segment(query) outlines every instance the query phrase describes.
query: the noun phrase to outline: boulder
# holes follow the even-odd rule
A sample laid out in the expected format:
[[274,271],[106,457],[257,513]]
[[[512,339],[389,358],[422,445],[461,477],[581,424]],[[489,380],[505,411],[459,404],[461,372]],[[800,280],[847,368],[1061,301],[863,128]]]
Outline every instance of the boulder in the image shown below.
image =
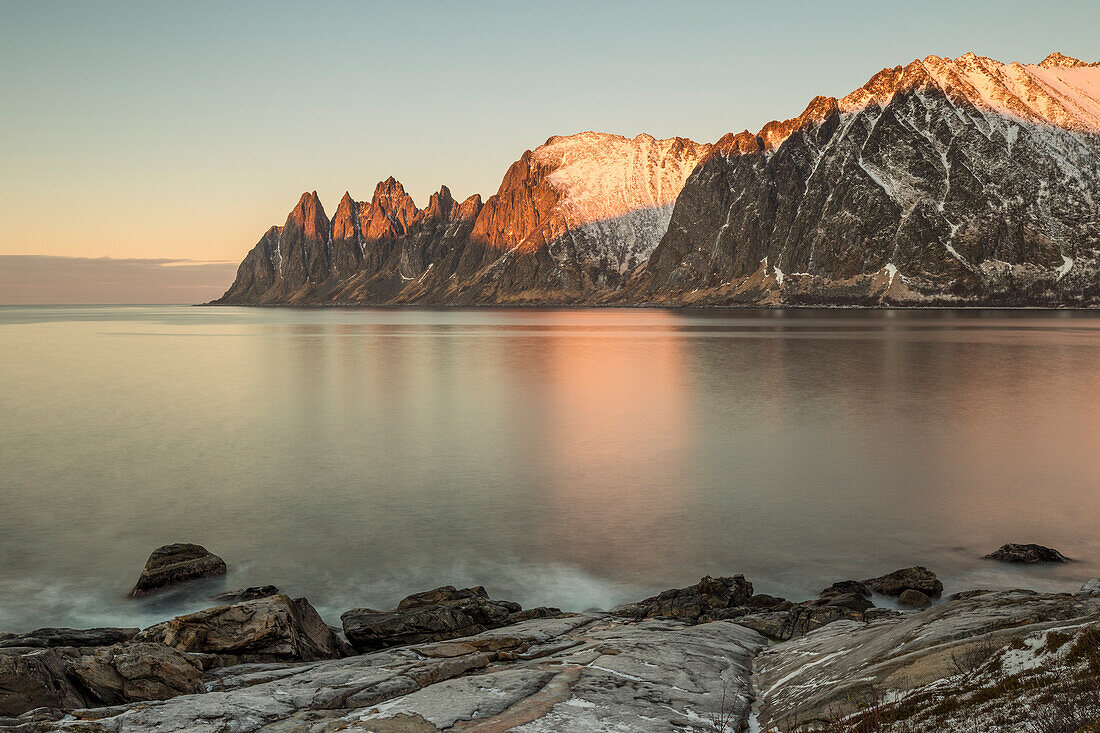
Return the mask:
[[872,593],[865,583],[853,580],[845,580],[835,583],[821,591],[819,597],[842,596],[856,594],[870,599]]
[[17,716],[41,708],[68,710],[91,707],[101,707],[140,701],[169,699],[178,695],[204,692],[201,663],[187,655],[160,644],[124,643],[104,647],[84,649],[65,647],[27,650],[7,649],[0,652],[0,716]]
[[825,607],[827,606],[845,608],[861,613],[869,609],[874,607],[874,603],[869,597],[859,593],[837,593],[830,595],[826,595],[815,601],[807,602],[807,603],[816,607]]
[[45,649],[23,652],[12,649],[0,650],[0,716],[18,716],[33,709],[46,707],[51,708],[73,709],[87,706],[87,700],[76,688],[66,674],[67,664],[65,655],[55,649]]
[[96,649],[93,653],[81,656],[71,661],[68,672],[70,677],[77,680],[95,706],[107,706],[139,701],[162,700],[185,694],[204,693],[202,681],[202,665],[197,659],[166,646],[150,643],[130,643]]
[[361,653],[397,646],[444,640],[476,634],[488,630],[536,618],[559,615],[559,609],[539,608],[523,611],[518,603],[490,599],[481,586],[459,590],[450,585],[406,597],[391,612],[363,608],[350,610],[341,616],[345,636],[352,646]]
[[256,586],[215,594],[210,599],[226,604],[258,599],[275,595],[281,593],[280,589],[272,585],[266,585],[264,586]]
[[931,599],[925,594],[920,591],[910,589],[906,589],[898,596],[898,602],[900,606],[912,608],[923,608],[931,605]]
[[133,589],[130,594],[131,598],[142,597],[182,583],[208,577],[223,576],[227,571],[224,561],[201,546],[193,544],[178,543],[159,547],[152,552]]
[[82,629],[56,628],[43,628],[22,634],[8,634],[0,639],[0,648],[12,648],[93,647],[112,645],[131,640],[140,630],[136,628],[104,628]]
[[305,598],[291,599],[283,593],[273,596],[217,607],[178,617],[144,630],[136,637],[137,641],[160,643],[182,651],[218,655],[227,663],[243,662],[312,661],[339,657],[341,647],[333,633]]
[[914,590],[919,591],[932,598],[938,598],[942,593],[944,587],[933,572],[921,566],[915,566],[898,570],[888,574],[862,581],[865,586],[875,592],[883,595],[896,597],[901,595],[905,590]]
[[1019,544],[1009,543],[1002,546],[997,550],[984,556],[985,558],[1012,563],[1036,564],[1043,563],[1064,563],[1070,560],[1055,549],[1036,544]]
[[734,576],[714,578],[705,575],[695,586],[667,590],[653,597],[615,609],[616,614],[634,618],[671,618],[697,621],[708,615],[712,618],[731,616],[714,613],[723,610],[749,606],[753,591],[753,585],[739,574]]

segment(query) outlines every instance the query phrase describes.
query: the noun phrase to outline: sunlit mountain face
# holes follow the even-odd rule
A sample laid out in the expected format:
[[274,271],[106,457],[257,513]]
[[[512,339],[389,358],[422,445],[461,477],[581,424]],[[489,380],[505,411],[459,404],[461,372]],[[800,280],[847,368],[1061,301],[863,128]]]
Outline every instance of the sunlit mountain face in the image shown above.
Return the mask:
[[283,227],[272,227],[248,255],[221,303],[386,304],[532,304],[795,305],[800,304],[907,305],[1095,305],[1100,299],[1100,222],[1094,213],[1100,197],[1100,66],[1054,53],[1038,64],[1005,63],[969,54],[954,59],[931,56],[876,73],[864,86],[841,98],[817,96],[800,116],[703,144],[680,138],[661,140],[589,132],[549,139],[510,166],[495,196],[455,202],[444,186],[421,210],[393,178],[379,184],[370,203],[344,197],[330,222],[315,194],[305,194]]

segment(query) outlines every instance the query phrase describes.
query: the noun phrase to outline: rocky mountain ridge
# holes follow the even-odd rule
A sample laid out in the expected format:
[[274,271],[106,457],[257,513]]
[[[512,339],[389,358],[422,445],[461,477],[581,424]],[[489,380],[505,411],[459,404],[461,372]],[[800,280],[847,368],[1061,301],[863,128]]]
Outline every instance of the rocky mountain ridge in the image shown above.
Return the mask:
[[444,186],[421,211],[393,178],[379,184],[370,203],[344,197],[330,222],[315,194],[305,194],[283,227],[271,228],[242,262],[236,281],[217,303],[347,305],[412,304],[471,305],[518,304],[661,305],[998,305],[1091,306],[1100,302],[1100,66],[1055,52],[1038,64],[1004,63],[970,53],[954,59],[931,56],[884,70],[843,98],[819,96],[796,118],[768,123],[757,133],[728,133],[711,146],[680,138],[625,137],[591,132],[555,138],[524,154],[508,170],[496,194],[483,203],[476,195],[457,205]]

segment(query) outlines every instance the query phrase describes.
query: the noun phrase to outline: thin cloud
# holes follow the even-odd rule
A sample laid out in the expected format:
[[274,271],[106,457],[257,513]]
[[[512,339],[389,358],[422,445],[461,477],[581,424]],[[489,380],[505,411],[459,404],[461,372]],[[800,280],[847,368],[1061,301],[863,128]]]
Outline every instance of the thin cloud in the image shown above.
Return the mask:
[[194,303],[207,302],[220,296],[233,280],[237,267],[236,262],[161,258],[147,259],[86,258],[40,255],[0,255],[0,304],[11,305],[76,304],[139,304]]

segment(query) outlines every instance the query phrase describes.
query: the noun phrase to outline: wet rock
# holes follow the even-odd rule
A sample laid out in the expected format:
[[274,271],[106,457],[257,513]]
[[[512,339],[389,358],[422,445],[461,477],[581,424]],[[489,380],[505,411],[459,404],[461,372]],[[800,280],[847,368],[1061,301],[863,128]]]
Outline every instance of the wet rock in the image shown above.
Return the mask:
[[706,575],[694,586],[667,590],[653,597],[617,608],[615,614],[636,618],[667,618],[699,620],[705,616],[715,618],[718,611],[748,606],[753,593],[752,584],[742,575],[714,578]]
[[490,599],[484,588],[479,586],[460,590],[450,585],[408,596],[392,611],[380,611],[362,608],[349,610],[341,616],[345,636],[350,644],[360,652],[375,651],[383,648],[450,639],[469,635],[535,618],[560,614],[559,609],[539,608],[523,611],[518,603]]
[[883,576],[864,580],[863,584],[872,591],[888,596],[899,596],[906,590],[914,590],[919,591],[932,598],[937,598],[942,594],[943,586],[934,573],[921,565],[898,570]]
[[340,657],[340,645],[333,633],[305,598],[292,599],[282,593],[272,596],[208,609],[179,617],[144,630],[135,638],[140,641],[161,643],[182,651],[219,655],[227,664],[242,661],[314,661]]
[[104,628],[82,629],[58,628],[44,628],[21,634],[9,634],[0,639],[0,648],[20,647],[25,648],[79,647],[107,646],[131,640],[140,630],[136,628]]
[[854,594],[867,598],[871,598],[871,591],[865,583],[853,580],[846,580],[835,583],[821,591],[820,597],[843,596]]
[[919,591],[910,589],[906,589],[898,596],[898,602],[900,606],[911,608],[923,608],[931,605],[931,599],[925,594]]
[[268,597],[281,593],[277,587],[272,585],[265,585],[245,588],[216,594],[211,596],[211,600],[218,601],[222,603],[234,603]]
[[133,589],[130,594],[131,598],[142,597],[182,583],[203,578],[226,575],[227,569],[224,561],[201,546],[193,544],[178,543],[159,547],[152,552]]
[[1055,549],[1036,544],[1019,544],[1009,543],[1002,546],[997,550],[984,556],[985,558],[1012,563],[1036,564],[1043,563],[1064,563],[1070,560]]

